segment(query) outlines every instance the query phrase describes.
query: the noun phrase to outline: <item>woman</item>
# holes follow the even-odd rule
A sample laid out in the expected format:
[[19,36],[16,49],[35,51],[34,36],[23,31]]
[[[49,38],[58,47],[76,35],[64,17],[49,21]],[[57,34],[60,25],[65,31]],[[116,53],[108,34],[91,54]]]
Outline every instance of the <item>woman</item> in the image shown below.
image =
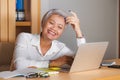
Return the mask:
[[69,12],[73,15],[71,16],[67,16],[67,15],[64,11],[57,9],[52,9],[46,13],[43,18],[42,21],[41,25],[42,29],[41,33],[38,35],[27,33],[20,33],[17,38],[16,45],[14,53],[15,53],[15,57],[14,61],[16,69],[22,69],[28,67],[45,68],[47,68],[53,66],[57,66],[59,67],[65,64],[71,64],[73,59],[72,56],[74,56],[74,53],[63,43],[56,40],[57,39],[60,37],[63,32],[65,28],[66,24],[71,24],[76,34],[76,36],[78,47],[81,44],[86,42],[84,37],[83,39],[83,37],[82,33],[80,29],[80,23],[78,18],[76,14],[77,13],[75,13],[71,11]]

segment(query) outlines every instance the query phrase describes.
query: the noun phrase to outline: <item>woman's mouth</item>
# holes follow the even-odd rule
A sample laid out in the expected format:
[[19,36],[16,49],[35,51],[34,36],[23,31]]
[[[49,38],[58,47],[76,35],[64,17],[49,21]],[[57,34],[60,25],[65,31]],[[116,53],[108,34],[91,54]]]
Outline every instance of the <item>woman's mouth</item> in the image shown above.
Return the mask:
[[51,30],[48,30],[48,33],[53,36],[57,35],[56,34],[55,31]]

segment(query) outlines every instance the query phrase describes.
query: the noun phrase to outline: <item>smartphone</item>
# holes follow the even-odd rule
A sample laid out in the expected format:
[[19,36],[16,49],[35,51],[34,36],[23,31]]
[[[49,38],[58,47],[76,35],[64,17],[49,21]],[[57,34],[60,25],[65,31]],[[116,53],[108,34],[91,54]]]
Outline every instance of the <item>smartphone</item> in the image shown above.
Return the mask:
[[111,65],[107,67],[111,68],[116,68],[120,69],[120,65]]

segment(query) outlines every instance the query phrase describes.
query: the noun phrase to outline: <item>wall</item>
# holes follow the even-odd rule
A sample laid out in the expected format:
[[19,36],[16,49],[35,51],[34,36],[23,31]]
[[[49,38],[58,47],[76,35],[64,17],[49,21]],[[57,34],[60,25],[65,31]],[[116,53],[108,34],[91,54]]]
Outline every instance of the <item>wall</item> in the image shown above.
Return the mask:
[[[42,5],[41,6],[42,10],[41,8],[42,15],[48,10],[52,8],[57,8],[61,9],[66,10],[66,11],[71,10],[75,11],[80,19],[81,27],[82,31],[84,34],[87,41],[88,42],[94,42],[105,41],[109,41],[109,45],[105,56],[104,58],[106,59],[110,59],[118,57],[118,25],[118,0],[41,0]],[[68,26],[64,33],[59,40],[66,43],[68,47],[69,47],[73,50],[76,51],[76,45],[75,34],[71,27],[69,26]]]

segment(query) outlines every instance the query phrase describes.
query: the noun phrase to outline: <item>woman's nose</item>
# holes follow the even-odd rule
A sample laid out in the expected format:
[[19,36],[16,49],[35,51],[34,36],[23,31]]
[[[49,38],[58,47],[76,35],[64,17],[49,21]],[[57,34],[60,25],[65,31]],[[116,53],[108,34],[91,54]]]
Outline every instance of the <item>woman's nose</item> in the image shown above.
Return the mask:
[[57,25],[55,23],[53,26],[53,29],[57,30],[55,29],[57,29]]

